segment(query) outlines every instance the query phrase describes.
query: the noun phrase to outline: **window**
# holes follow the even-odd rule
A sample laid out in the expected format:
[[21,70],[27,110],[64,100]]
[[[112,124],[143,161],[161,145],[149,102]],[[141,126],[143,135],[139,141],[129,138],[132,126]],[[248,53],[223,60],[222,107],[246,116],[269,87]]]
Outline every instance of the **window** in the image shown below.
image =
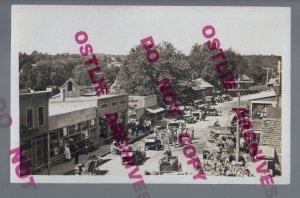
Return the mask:
[[82,123],[82,130],[84,130],[88,129],[89,125],[89,121],[85,121],[83,122]]
[[52,130],[54,131],[50,131],[50,141],[55,141],[59,139],[59,130]]
[[44,121],[44,107],[38,107],[38,120],[39,126],[41,126],[45,124]]
[[125,102],[125,100],[123,100],[119,102],[121,103],[119,104],[124,104]]
[[109,105],[106,104],[104,104],[100,106],[102,107],[100,108],[105,108]]
[[114,102],[113,101],[112,106],[114,106],[118,103]]
[[81,131],[82,127],[82,123],[78,123],[75,125],[76,133],[77,133]]
[[68,83],[68,91],[72,91],[72,82],[70,80]]
[[28,108],[30,109],[27,109],[26,116],[27,122],[26,120],[27,124],[28,129],[29,128],[33,128],[33,108]]
[[69,135],[75,134],[75,125],[70,125],[72,126],[68,126],[68,129]]

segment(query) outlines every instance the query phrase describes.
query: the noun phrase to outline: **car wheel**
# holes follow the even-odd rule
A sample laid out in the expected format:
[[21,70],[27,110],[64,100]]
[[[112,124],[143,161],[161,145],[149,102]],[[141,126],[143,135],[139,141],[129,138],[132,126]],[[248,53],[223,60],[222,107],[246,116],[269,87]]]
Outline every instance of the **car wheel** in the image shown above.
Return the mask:
[[157,152],[159,149],[159,147],[157,145],[156,148]]

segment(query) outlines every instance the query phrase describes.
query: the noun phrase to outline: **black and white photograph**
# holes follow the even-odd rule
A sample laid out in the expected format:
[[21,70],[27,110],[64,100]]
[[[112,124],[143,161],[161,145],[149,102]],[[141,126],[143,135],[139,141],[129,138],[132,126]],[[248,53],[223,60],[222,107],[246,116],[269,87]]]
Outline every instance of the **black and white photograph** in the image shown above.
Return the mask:
[[15,164],[11,164],[11,182],[23,183],[22,175],[32,175],[36,183],[132,183],[141,181],[145,183],[257,184],[270,183],[275,184],[290,184],[290,47],[290,8],[278,7],[211,7],[189,6],[57,6],[13,5],[12,10],[11,100],[11,112],[14,119],[11,126],[11,149],[19,148],[21,171],[16,175]]

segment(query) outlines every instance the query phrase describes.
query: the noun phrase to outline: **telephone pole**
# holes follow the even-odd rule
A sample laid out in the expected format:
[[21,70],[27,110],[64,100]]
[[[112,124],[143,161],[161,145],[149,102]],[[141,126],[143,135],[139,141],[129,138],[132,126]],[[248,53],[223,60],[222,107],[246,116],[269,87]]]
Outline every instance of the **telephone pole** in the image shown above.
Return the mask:
[[266,91],[268,89],[267,85],[269,76],[269,70],[271,70],[273,72],[274,69],[270,69],[269,67],[267,68],[262,68],[263,70],[267,70],[266,84],[265,87],[266,85]]
[[[238,105],[239,109],[241,105],[240,102],[241,92],[248,92],[251,90],[247,89],[242,89],[240,85],[243,84],[251,84],[255,82],[251,80],[252,81],[243,81],[239,80],[234,82],[238,83],[236,84],[238,85],[236,89],[230,89],[227,91],[233,92],[237,92],[238,101]],[[237,119],[236,134],[236,153],[235,158],[236,156],[236,161],[239,162],[239,158],[240,144],[239,146],[240,142],[240,131],[238,121]]]

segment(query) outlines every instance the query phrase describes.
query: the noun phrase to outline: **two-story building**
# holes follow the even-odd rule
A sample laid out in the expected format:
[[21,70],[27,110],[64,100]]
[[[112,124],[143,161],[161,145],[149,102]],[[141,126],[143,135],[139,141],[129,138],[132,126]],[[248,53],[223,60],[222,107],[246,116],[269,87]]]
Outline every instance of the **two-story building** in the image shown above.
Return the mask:
[[129,108],[136,113],[135,114],[136,119],[143,119],[141,118],[149,119],[154,123],[158,120],[159,120],[163,117],[165,110],[165,109],[157,105],[157,97],[156,95],[150,96],[131,96],[133,95],[129,96]]
[[22,153],[26,158],[32,170],[34,170],[47,165],[48,161],[48,146],[47,148],[49,125],[49,104],[49,100],[51,93],[52,89],[48,89],[45,91],[36,91],[36,92],[32,90],[28,93],[20,93],[19,97],[20,111],[20,146],[22,149]]

